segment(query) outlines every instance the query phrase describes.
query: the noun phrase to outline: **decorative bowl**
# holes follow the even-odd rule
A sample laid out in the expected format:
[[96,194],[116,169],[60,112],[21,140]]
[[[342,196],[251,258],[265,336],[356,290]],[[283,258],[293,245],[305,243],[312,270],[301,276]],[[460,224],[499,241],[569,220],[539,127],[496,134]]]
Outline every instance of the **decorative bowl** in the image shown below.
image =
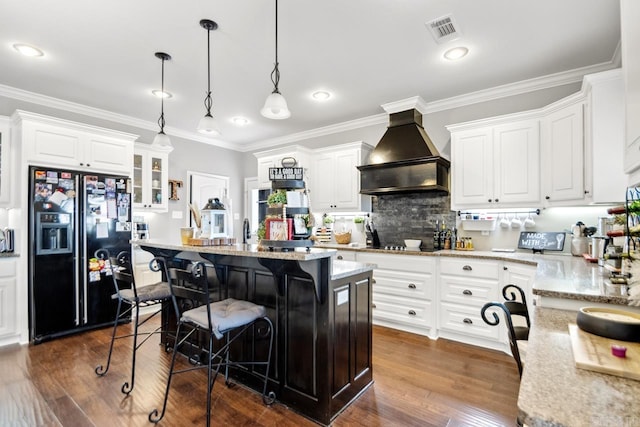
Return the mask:
[[419,248],[421,244],[421,240],[411,239],[405,239],[404,242],[406,247],[409,248]]
[[577,324],[580,329],[593,334],[608,338],[624,341],[640,342],[640,313],[633,312],[611,308],[589,307],[583,307],[578,311],[577,318]]

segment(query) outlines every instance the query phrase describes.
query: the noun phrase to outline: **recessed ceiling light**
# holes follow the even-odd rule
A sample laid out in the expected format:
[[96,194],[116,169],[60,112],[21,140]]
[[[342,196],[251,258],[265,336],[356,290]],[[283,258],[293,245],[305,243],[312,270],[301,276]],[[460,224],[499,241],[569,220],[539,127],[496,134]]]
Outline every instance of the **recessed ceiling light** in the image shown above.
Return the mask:
[[20,53],[25,56],[32,57],[39,57],[44,55],[43,51],[33,46],[32,46],[25,44],[15,44],[14,43],[13,48]]
[[231,119],[232,123],[238,126],[243,126],[249,124],[249,120],[248,119],[243,117],[237,116],[238,117],[234,117]]
[[172,94],[166,91],[156,90],[152,90],[152,94],[157,97],[160,98],[171,98],[172,96]]
[[462,58],[467,55],[469,51],[468,48],[464,47],[456,47],[446,51],[444,54],[444,57],[449,60],[457,60]]
[[314,100],[319,101],[325,101],[331,98],[331,93],[327,91],[321,90],[315,92],[311,95]]

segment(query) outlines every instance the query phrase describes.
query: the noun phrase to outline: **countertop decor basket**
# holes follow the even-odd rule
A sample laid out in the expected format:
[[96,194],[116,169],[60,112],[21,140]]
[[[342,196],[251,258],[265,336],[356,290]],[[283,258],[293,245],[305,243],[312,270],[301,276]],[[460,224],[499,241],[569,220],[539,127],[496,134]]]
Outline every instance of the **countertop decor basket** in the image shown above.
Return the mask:
[[339,232],[341,233],[336,232],[335,231],[334,236],[336,243],[341,244],[346,244],[350,243],[351,237],[351,231],[346,231],[348,232]]

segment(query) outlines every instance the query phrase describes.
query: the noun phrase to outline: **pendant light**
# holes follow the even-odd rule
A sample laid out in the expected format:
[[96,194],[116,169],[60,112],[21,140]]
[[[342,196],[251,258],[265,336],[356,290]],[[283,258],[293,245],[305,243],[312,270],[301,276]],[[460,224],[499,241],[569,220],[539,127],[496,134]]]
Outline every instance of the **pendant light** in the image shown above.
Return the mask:
[[171,57],[169,54],[161,52],[156,52],[155,55],[158,58],[162,60],[162,74],[161,89],[162,93],[161,100],[161,114],[159,118],[158,122],[160,129],[159,133],[155,137],[152,145],[156,147],[167,149],[173,149],[173,147],[168,136],[164,132],[165,121],[164,116],[164,111],[163,107],[164,103],[164,62],[171,59]]
[[284,119],[289,118],[291,114],[287,106],[286,100],[279,91],[278,85],[280,78],[278,58],[278,0],[275,0],[275,65],[271,75],[271,79],[274,85],[274,90],[267,98],[261,113],[264,117],[272,119]]
[[208,86],[207,94],[204,101],[206,112],[205,116],[200,120],[197,128],[200,133],[206,134],[212,136],[216,136],[220,134],[217,123],[211,113],[212,104],[211,91],[211,79],[210,56],[210,32],[217,29],[218,27],[217,23],[211,20],[205,19],[200,20],[200,26],[207,30],[207,64]]

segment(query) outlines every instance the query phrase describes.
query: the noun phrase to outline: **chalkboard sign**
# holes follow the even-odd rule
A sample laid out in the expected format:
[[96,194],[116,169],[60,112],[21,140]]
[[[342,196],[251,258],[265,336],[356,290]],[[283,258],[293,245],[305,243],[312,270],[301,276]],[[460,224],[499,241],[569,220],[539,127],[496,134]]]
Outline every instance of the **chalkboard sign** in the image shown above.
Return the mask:
[[565,232],[530,232],[521,232],[518,243],[518,249],[530,249],[535,252],[550,251],[562,251],[564,247],[565,237],[566,236]]
[[273,167],[269,169],[269,179],[273,181],[274,180],[304,180],[303,168],[299,167]]

